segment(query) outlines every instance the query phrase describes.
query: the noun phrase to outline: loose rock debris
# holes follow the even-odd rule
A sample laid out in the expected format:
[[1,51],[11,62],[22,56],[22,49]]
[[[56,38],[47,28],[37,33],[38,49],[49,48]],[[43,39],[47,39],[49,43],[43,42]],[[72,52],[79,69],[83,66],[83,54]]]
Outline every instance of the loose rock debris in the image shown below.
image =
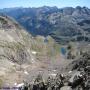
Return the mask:
[[48,77],[46,81],[44,80],[42,75],[40,74],[35,78],[32,84],[25,82],[24,81],[24,85],[21,86],[19,90],[90,90],[90,68],[89,63],[90,59],[90,55],[89,55],[90,53],[85,53],[82,57],[82,58],[77,61],[79,62],[75,62],[74,66],[72,68],[74,69],[69,70],[68,74],[66,75],[65,75],[61,73],[56,73],[58,74],[51,73]]

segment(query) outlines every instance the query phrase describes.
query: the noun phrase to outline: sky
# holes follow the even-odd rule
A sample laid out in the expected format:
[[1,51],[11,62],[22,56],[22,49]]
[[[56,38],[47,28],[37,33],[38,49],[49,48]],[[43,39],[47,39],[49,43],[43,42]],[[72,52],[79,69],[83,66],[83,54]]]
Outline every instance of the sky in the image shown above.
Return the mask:
[[60,8],[65,7],[70,7],[83,6],[81,7],[85,6],[89,8],[90,8],[90,0],[0,0],[0,6],[1,10],[3,8],[18,7],[35,7],[48,6],[56,6]]

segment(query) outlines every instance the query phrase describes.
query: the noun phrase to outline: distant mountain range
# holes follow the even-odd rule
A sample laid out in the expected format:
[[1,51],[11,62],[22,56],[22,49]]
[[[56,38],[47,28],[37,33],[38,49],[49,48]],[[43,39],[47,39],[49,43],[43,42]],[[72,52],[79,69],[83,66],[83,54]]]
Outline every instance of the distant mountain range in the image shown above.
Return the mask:
[[9,16],[14,18],[15,19],[29,32],[33,35],[36,36],[36,35],[40,35],[45,36],[45,37],[49,35],[53,37],[58,43],[64,42],[75,41],[80,41],[84,40],[86,41],[90,41],[90,9],[86,7],[82,7],[78,6],[76,8],[68,7],[62,8],[60,9],[56,7],[52,7],[44,6],[45,7],[33,8],[7,8],[0,10],[0,12],[5,14]]

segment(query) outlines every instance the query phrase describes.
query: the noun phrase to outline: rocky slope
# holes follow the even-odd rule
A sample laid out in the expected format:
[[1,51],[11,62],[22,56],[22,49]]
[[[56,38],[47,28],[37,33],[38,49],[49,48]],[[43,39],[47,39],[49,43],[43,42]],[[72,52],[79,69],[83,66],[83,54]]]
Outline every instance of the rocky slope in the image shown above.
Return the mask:
[[11,8],[0,10],[1,12],[10,16],[16,19],[22,26],[33,35],[40,35],[47,36],[49,35],[53,37],[57,42],[61,43],[65,43],[72,40],[73,41],[82,41],[84,39],[86,41],[90,41],[90,36],[89,38],[90,34],[90,9],[86,7],[82,7],[78,6],[75,8],[70,7],[62,8],[60,9],[56,7],[52,7],[44,6],[45,7],[35,8]]
[[[27,63],[32,63],[31,56],[30,57],[31,53],[30,48],[27,46],[28,44],[25,40],[26,37],[30,38],[30,34],[29,36],[28,33],[24,30],[23,29],[17,22],[6,16],[4,16],[0,15],[0,76],[1,82],[2,80],[5,85],[6,81],[10,80],[9,76],[12,76],[13,74],[14,73],[17,71],[15,70],[20,68],[20,65]],[[27,40],[30,41],[30,40],[31,39]],[[13,72],[13,73],[11,73],[9,72]],[[12,81],[11,79],[10,83]]]
[[[20,83],[24,80],[27,79],[27,80],[32,78],[30,77],[37,74],[34,73],[37,73],[43,69],[45,69],[47,72],[46,68],[52,68],[54,63],[53,64],[52,60],[56,60],[55,58],[59,59],[60,55],[59,55],[60,53],[59,48],[60,50],[60,45],[57,44],[51,37],[47,37],[47,38],[41,36],[33,37],[20,26],[16,21],[9,17],[5,15],[0,15],[0,86],[3,85],[7,86],[12,85],[13,87],[15,83]],[[52,63],[49,65],[47,64]],[[28,77],[26,76],[29,75]]]

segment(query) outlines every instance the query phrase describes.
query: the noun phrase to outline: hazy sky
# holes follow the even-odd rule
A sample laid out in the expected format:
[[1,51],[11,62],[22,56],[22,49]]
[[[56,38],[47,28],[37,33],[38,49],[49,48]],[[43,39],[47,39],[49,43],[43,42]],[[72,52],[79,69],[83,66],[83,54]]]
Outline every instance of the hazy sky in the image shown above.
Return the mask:
[[64,7],[73,6],[71,7],[82,6],[86,6],[90,8],[90,0],[0,0],[0,8],[4,8],[15,7],[40,7],[45,5],[46,6],[53,6]]

